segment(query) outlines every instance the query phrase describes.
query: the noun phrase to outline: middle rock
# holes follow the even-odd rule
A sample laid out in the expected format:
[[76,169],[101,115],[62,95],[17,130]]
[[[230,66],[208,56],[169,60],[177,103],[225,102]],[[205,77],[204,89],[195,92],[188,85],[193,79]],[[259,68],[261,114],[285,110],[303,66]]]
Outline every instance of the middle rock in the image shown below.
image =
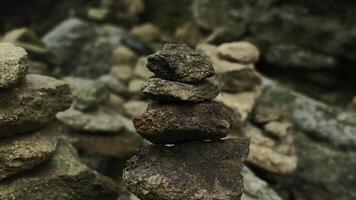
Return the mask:
[[166,44],[162,50],[149,57],[147,67],[155,73],[155,77],[149,79],[142,87],[143,93],[156,102],[151,104],[146,111],[134,119],[135,128],[140,135],[150,141],[157,144],[174,144],[178,142],[190,140],[217,140],[226,136],[231,128],[233,118],[230,110],[217,102],[212,101],[219,93],[219,88],[212,82],[206,79],[215,74],[212,64],[203,56],[199,55],[199,53],[183,44]]

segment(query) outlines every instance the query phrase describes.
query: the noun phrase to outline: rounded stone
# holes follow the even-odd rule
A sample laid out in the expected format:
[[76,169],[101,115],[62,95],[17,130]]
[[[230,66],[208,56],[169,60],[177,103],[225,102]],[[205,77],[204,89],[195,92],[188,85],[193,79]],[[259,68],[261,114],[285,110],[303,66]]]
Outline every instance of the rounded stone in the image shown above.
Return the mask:
[[201,55],[197,51],[190,48],[184,44],[165,44],[163,49],[152,55],[148,56],[148,61],[147,68],[154,73],[157,77],[168,80],[187,83],[194,83],[199,82],[214,75],[215,74],[213,65],[207,60],[207,58]]

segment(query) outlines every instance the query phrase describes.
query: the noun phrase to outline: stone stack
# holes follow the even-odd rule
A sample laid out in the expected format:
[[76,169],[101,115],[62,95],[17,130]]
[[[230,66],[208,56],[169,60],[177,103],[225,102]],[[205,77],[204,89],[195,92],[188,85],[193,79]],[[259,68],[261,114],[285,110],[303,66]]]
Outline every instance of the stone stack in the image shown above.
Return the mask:
[[9,43],[0,43],[0,159],[0,199],[5,200],[14,199],[18,200],[31,199],[35,200],[46,199],[63,199],[67,200],[82,199],[96,199],[103,196],[113,200],[117,198],[116,186],[104,177],[91,170],[81,163],[72,147],[58,137],[61,132],[61,128],[55,120],[55,114],[66,109],[70,106],[72,99],[69,86],[65,83],[56,79],[40,75],[26,75],[28,68],[28,60],[26,51]]
[[142,87],[143,93],[153,100],[145,112],[134,119],[135,128],[140,135],[154,144],[165,144],[163,145],[152,145],[141,149],[136,156],[130,159],[124,173],[123,178],[130,191],[143,200],[180,199],[240,199],[243,188],[241,172],[245,158],[247,158],[249,142],[244,139],[232,139],[222,140],[229,132],[234,119],[230,110],[213,100],[219,93],[219,87],[208,79],[215,74],[213,65],[196,51],[183,44],[166,44],[161,51],[148,57],[147,68],[156,75],[149,79]]

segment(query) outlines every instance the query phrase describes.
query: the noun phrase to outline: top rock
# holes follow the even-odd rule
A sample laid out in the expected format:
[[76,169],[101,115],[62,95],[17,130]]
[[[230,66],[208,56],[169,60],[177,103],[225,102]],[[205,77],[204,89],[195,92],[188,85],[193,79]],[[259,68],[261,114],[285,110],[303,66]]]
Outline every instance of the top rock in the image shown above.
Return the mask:
[[28,69],[27,60],[27,54],[25,50],[21,48],[17,47],[10,43],[0,43],[0,89],[7,88],[8,88],[19,82],[23,79],[26,74]]
[[213,66],[204,56],[200,55],[197,51],[190,48],[184,44],[165,44],[162,50],[148,57],[148,61],[147,68],[154,73],[157,77],[168,80],[181,82],[186,83],[194,83],[199,82],[214,75],[215,74]]

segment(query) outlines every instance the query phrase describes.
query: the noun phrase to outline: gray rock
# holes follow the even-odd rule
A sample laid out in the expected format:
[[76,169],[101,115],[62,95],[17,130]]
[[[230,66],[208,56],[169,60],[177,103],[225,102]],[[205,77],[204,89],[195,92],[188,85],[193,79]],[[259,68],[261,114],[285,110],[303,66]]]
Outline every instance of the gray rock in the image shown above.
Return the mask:
[[56,54],[61,64],[62,72],[68,75],[79,76],[90,78],[95,78],[101,75],[108,73],[113,63],[112,53],[117,47],[121,45],[121,38],[125,33],[122,29],[108,25],[93,25],[81,20],[75,18],[71,18],[61,23],[43,37],[43,41],[50,50]]
[[125,83],[129,82],[134,77],[133,74],[133,70],[132,66],[124,65],[119,65],[121,66],[116,66],[112,67],[110,71],[110,75],[114,76],[116,78],[120,81],[124,82]]
[[0,140],[0,180],[14,175],[26,170],[28,170],[50,159],[56,149],[57,145],[57,135],[62,129],[57,124],[53,123],[47,127],[33,132],[12,137],[6,139]]
[[245,166],[242,171],[243,180],[244,186],[244,192],[241,198],[241,200],[282,200],[274,190],[263,180],[259,178],[254,174],[252,170]]
[[129,82],[128,89],[129,93],[133,95],[140,95],[142,86],[145,84],[145,80],[139,79],[135,78],[137,79],[134,79]]
[[243,191],[243,182],[241,174],[243,163],[248,153],[248,140],[244,139],[232,139],[223,141],[209,142],[190,142],[178,144],[171,147],[156,145],[145,147],[138,151],[137,155],[129,160],[123,175],[123,180],[128,186],[130,191],[142,200],[184,199],[190,200],[207,199],[213,199],[236,200],[240,199]]
[[28,199],[35,200],[51,199],[72,200],[94,200],[99,199],[116,200],[119,196],[117,187],[115,183],[107,178],[90,169],[81,163],[73,147],[62,142],[61,141],[52,159],[48,162],[26,173],[4,180],[0,182],[0,199],[9,199],[24,200]]
[[158,78],[150,78],[142,87],[142,92],[147,96],[155,101],[186,101],[197,102],[209,100],[213,100],[219,93],[219,89],[217,85],[210,81],[206,80],[202,82],[195,84],[190,84],[170,81]]
[[28,69],[28,65],[27,54],[25,50],[21,48],[17,47],[10,43],[0,43],[0,89],[8,88],[22,81],[26,74]]
[[106,85],[103,81],[95,81],[88,79],[80,78],[68,77],[63,79],[63,80],[69,84],[72,92],[73,98],[73,107],[80,110],[92,110],[99,106],[100,104],[101,103],[107,99],[109,95],[109,91]]
[[2,91],[0,97],[0,137],[6,137],[34,130],[43,126],[55,118],[55,114],[70,107],[72,99],[69,86],[64,82],[49,77],[38,75],[27,75],[22,83],[16,88]]
[[190,83],[199,82],[214,75],[214,69],[212,65],[204,56],[200,55],[197,51],[190,48],[184,44],[166,44],[162,50],[148,57],[148,61],[147,68],[151,71],[158,77],[163,79],[175,81],[180,82]]
[[92,111],[84,112],[76,110],[72,108],[65,111],[57,114],[57,118],[62,122],[71,128],[78,131],[82,131],[90,133],[106,133],[119,134],[126,126],[128,119],[124,118],[121,114],[109,108],[101,107],[97,109]]
[[[128,90],[126,86],[115,77],[111,75],[103,75],[105,76],[101,76],[98,80],[99,84],[97,83],[99,86],[101,82],[102,83],[103,83],[109,91],[118,95],[126,95],[128,92]],[[107,97],[103,99],[103,100],[107,98]]]
[[156,103],[150,105],[146,112],[145,112],[134,119],[134,124],[137,131],[144,138],[154,143],[165,143],[172,144],[180,141],[189,140],[216,140],[225,137],[230,130],[233,119],[230,110],[218,103],[214,102],[201,102],[199,103],[169,104],[165,103]]

